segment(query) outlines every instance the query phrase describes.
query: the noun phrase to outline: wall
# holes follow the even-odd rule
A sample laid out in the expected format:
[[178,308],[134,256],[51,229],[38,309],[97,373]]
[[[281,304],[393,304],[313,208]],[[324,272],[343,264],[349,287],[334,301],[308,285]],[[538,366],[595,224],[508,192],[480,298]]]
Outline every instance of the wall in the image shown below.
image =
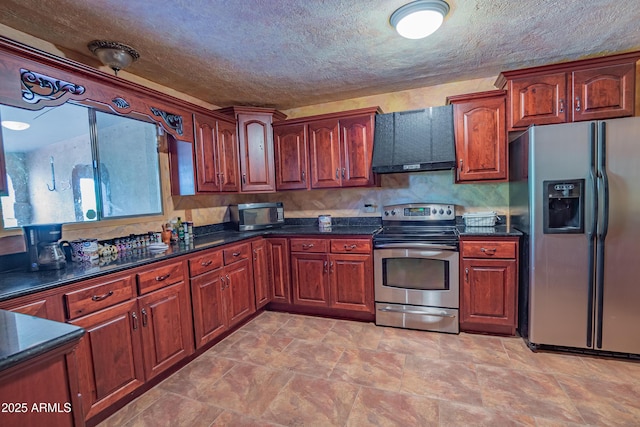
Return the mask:
[[[506,213],[508,205],[508,184],[474,184],[454,185],[452,171],[382,175],[380,188],[299,191],[254,195],[227,195],[176,197],[170,197],[168,156],[165,147],[160,154],[164,214],[160,216],[106,221],[88,224],[68,224],[63,227],[64,238],[69,240],[82,237],[105,238],[157,230],[166,219],[180,216],[184,219],[192,219],[197,226],[228,221],[228,204],[258,201],[284,201],[286,217],[313,217],[319,214],[330,214],[334,216],[380,216],[380,207],[385,204],[420,201],[456,203],[460,207],[456,213],[460,214],[468,210],[494,210],[502,214]],[[444,105],[447,96],[495,89],[494,77],[447,84],[317,105],[283,111],[290,118],[340,111],[376,105],[381,107],[384,112],[392,112]],[[56,55],[80,61],[86,61],[86,57],[74,57],[67,55],[51,44],[0,24],[0,34],[10,38]],[[118,76],[178,98],[212,109],[217,107],[122,71]],[[375,214],[364,214],[362,210],[366,202],[378,206]],[[0,230],[0,237],[19,234],[20,230]],[[111,72],[103,66],[102,71]]]

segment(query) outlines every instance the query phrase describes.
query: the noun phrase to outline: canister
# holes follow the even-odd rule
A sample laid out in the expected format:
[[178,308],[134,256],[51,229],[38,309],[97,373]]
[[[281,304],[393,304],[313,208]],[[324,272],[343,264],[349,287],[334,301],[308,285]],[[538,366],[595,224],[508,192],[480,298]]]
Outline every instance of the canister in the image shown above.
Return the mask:
[[319,231],[324,232],[330,232],[332,229],[332,224],[331,215],[321,215],[318,217]]

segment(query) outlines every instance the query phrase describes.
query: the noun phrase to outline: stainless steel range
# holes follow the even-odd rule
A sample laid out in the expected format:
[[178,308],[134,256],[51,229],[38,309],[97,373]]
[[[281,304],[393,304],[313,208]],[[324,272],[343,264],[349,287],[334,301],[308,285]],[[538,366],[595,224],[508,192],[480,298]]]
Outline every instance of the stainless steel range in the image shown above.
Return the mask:
[[459,333],[459,251],[458,234],[455,224],[455,204],[414,203],[385,206],[383,212],[383,230],[374,236],[374,273],[376,312],[376,324],[380,325],[452,333]]

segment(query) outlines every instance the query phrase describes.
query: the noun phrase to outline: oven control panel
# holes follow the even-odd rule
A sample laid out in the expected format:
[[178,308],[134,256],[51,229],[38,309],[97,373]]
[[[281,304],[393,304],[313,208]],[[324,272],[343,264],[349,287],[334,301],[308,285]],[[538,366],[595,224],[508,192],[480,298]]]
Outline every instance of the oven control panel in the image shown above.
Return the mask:
[[402,204],[383,206],[383,220],[402,221],[432,221],[455,220],[455,205],[451,204],[417,203],[411,204]]

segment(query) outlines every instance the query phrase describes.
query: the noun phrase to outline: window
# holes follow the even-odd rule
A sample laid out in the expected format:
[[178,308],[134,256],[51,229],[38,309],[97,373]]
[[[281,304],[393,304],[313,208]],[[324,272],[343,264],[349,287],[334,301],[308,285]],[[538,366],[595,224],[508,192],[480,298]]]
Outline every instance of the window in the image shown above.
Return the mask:
[[108,113],[73,103],[33,111],[0,105],[0,117],[3,123],[10,121],[26,123],[29,127],[23,130],[13,130],[3,125],[2,131],[8,180],[12,183],[13,193],[2,199],[4,228],[34,224],[83,222],[125,217],[162,214],[162,203],[157,146],[157,129],[154,123]]

